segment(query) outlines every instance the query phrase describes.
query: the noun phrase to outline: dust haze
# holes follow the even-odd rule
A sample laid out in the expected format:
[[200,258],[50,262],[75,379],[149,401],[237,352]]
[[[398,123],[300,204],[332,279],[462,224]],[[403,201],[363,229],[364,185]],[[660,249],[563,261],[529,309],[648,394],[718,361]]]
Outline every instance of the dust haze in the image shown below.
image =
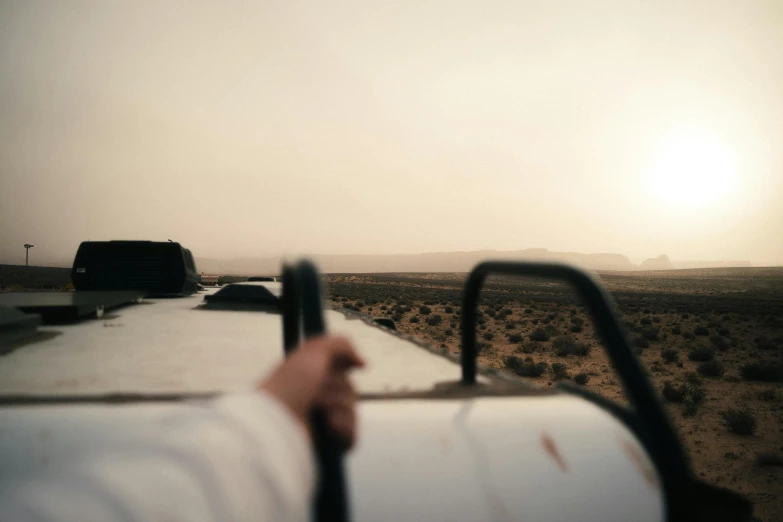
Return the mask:
[[174,239],[205,259],[271,258],[287,254],[376,255],[543,248],[551,251],[622,254],[635,265],[665,253],[672,261],[747,261],[756,266],[783,264],[783,155],[783,95],[783,8],[780,2],[429,2],[366,3],[362,2],[94,2],[0,1],[0,263],[24,263],[23,243],[32,243],[31,265],[69,265],[79,242],[89,239]]

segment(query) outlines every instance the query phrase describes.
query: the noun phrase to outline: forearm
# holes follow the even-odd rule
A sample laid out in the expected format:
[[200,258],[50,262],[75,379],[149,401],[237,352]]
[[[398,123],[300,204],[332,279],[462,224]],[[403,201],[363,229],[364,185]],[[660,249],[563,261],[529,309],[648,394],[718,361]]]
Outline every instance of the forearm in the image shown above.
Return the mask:
[[141,427],[131,435],[124,435],[121,427],[86,450],[76,453],[62,466],[45,476],[22,478],[0,493],[0,509],[3,521],[30,520],[127,520],[252,521],[308,520],[315,473],[310,445],[301,427],[277,401],[260,392],[229,395],[206,404],[183,406],[181,410]]

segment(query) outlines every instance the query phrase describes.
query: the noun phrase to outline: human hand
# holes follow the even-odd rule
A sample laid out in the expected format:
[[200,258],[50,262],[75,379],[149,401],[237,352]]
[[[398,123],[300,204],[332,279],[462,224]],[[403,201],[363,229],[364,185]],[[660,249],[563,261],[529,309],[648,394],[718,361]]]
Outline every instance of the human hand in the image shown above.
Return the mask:
[[259,387],[282,402],[300,423],[308,435],[312,436],[309,423],[310,414],[315,407],[323,410],[328,424],[342,442],[345,450],[351,447],[356,443],[356,416],[355,407],[357,396],[354,388],[348,377],[349,370],[364,367],[364,362],[359,356],[348,339],[336,336],[325,336],[307,340],[302,343]]

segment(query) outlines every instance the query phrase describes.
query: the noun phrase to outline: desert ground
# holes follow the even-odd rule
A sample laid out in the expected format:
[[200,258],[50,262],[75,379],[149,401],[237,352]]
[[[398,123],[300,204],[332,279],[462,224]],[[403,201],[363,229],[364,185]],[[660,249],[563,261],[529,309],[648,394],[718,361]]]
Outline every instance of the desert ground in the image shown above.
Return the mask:
[[[783,268],[742,268],[734,269],[701,269],[651,272],[600,273],[600,278],[615,300],[630,339],[685,442],[695,472],[704,480],[742,493],[755,503],[755,515],[764,522],[783,520]],[[580,300],[570,288],[550,281],[492,276],[485,283],[479,307],[480,364],[508,371],[541,386],[551,386],[561,379],[570,379],[610,399],[625,402],[622,390]],[[467,274],[411,274],[335,275],[327,276],[331,305],[394,319],[398,329],[442,349],[458,354],[461,290]]]

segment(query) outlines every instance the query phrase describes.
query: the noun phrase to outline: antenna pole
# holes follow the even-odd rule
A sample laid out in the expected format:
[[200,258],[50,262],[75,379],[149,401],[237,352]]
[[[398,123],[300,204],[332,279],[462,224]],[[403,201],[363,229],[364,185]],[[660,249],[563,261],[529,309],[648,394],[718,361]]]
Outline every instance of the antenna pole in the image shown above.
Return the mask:
[[29,266],[29,249],[35,246],[31,244],[25,244],[24,247],[26,250],[26,261],[25,265],[26,267]]

